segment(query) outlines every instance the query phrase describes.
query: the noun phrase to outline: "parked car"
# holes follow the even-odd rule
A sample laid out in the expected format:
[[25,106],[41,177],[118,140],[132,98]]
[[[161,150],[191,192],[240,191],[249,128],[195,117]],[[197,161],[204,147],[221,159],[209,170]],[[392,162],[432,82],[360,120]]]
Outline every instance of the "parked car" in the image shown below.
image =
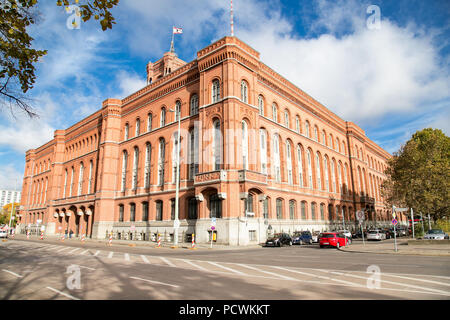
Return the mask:
[[7,232],[5,231],[1,231],[0,229],[0,238],[7,238],[8,236]]
[[373,230],[369,231],[367,236],[367,240],[379,240],[377,241],[385,240],[386,238],[386,234],[380,230]]
[[313,243],[311,231],[300,231],[298,232],[294,232],[292,239],[292,243],[301,245],[306,243],[311,244]]
[[288,234],[284,233],[278,233],[271,237],[266,241],[265,246],[275,246],[280,247],[284,245],[288,245],[291,246],[293,242],[291,237]]
[[325,232],[320,235],[319,244],[320,244],[320,248],[327,246],[331,246],[335,247],[339,249],[342,246],[346,246],[349,244],[349,240],[344,234],[337,232]]
[[399,237],[399,232],[397,228],[396,228],[394,233],[394,228],[390,228],[390,231],[393,238],[395,234],[396,237]]
[[408,234],[408,232],[406,228],[403,227],[399,227],[395,229],[399,230],[398,231],[398,236],[407,236]]
[[318,231],[314,231],[312,234],[312,241],[313,243],[317,243],[319,242],[320,234],[322,234]]
[[352,237],[352,233],[348,230],[338,230],[338,232],[343,234],[349,239],[353,238]]
[[431,229],[433,230],[429,230],[424,236],[424,239],[427,240],[440,240],[449,239],[449,235],[444,232],[443,230],[439,229]]
[[386,239],[390,239],[392,236],[393,238],[393,236],[392,232],[388,229],[382,229],[382,230],[385,234],[386,235]]
[[[362,238],[362,235],[361,230],[357,230],[352,234],[352,238]],[[364,231],[364,238],[368,237],[367,236],[367,232]]]

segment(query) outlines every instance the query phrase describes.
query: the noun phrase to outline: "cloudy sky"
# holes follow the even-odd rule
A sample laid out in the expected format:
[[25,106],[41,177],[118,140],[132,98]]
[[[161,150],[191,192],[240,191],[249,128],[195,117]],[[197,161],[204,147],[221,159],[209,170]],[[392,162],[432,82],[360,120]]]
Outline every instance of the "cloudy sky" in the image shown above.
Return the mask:
[[[450,45],[450,1],[388,0],[384,1],[266,0],[234,0],[235,14],[235,35],[260,52],[262,61],[312,96],[345,120],[356,122],[372,140],[389,152],[394,152],[418,130],[428,127],[439,128],[449,135],[450,127]],[[9,110],[0,110],[0,188],[21,188],[25,159],[25,151],[39,146],[52,139],[55,129],[64,129],[99,109],[103,100],[110,98],[122,98],[145,86],[147,62],[159,59],[170,47],[172,26],[183,27],[183,35],[176,35],[175,48],[180,58],[188,62],[195,59],[197,51],[229,33],[229,0],[153,0],[120,0],[119,6],[112,11],[118,23],[111,30],[103,32],[95,21],[85,23],[77,30],[67,28],[68,14],[53,1],[40,1],[38,5],[40,16],[39,23],[30,29],[36,49],[48,49],[48,54],[38,65],[37,82],[30,94],[40,118],[31,120],[18,112],[12,116]],[[370,5],[377,5],[381,19],[378,24],[375,13]]]

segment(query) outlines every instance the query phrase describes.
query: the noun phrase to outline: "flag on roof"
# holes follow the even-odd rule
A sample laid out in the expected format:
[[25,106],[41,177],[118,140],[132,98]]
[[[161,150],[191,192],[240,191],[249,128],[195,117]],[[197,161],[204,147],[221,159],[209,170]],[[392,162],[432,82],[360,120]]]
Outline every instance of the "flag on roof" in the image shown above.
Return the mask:
[[181,34],[183,33],[183,29],[181,28],[173,27],[173,34]]

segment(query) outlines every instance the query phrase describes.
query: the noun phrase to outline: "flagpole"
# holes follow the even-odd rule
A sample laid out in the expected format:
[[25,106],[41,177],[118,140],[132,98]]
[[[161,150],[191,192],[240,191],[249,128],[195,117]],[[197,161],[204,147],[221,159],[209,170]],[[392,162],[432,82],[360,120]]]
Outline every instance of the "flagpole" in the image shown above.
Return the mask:
[[173,26],[172,32],[172,36],[171,47],[170,52],[172,52],[173,54],[174,50],[174,28]]

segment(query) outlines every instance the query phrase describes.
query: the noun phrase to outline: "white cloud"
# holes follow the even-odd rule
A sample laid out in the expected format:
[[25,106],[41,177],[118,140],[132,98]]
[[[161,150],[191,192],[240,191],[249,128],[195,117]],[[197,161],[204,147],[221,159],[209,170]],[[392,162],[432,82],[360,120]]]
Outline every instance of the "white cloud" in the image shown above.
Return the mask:
[[121,99],[126,97],[131,94],[145,87],[147,83],[146,84],[146,79],[144,79],[140,77],[136,74],[134,73],[130,73],[122,70],[117,74],[117,78],[116,81],[121,91],[119,92],[117,96],[121,98]]
[[23,179],[23,172],[19,172],[14,166],[13,164],[7,164],[5,165],[1,165],[0,168],[0,189],[13,190],[20,190],[21,188],[22,183]]

